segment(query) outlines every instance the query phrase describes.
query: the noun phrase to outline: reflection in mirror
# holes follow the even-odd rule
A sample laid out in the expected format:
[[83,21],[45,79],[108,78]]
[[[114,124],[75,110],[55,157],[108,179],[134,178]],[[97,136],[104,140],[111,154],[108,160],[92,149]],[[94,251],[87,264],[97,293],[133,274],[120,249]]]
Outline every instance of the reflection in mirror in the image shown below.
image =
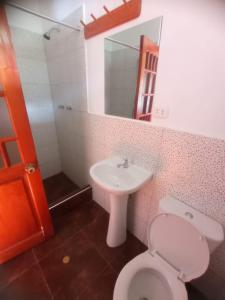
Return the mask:
[[152,107],[155,91],[155,85],[157,68],[158,54],[160,40],[162,17],[160,17],[105,38],[105,113],[112,115],[149,121],[151,121]]
[[6,105],[5,100],[4,98],[0,98],[0,138],[12,136],[14,135],[8,110]]
[[4,168],[4,163],[2,158],[0,153],[0,169]]
[[6,6],[7,17],[11,32],[14,49],[22,86],[27,111],[36,148],[37,157],[48,201],[50,207],[74,194],[79,190],[87,186],[87,178],[84,177],[79,167],[80,162],[75,149],[78,148],[78,141],[77,134],[82,135],[82,126],[76,126],[76,122],[82,111],[86,111],[86,87],[84,46],[83,32],[77,27],[83,14],[82,8],[76,9],[62,21],[73,26],[74,29],[55,22],[49,21],[14,7]]

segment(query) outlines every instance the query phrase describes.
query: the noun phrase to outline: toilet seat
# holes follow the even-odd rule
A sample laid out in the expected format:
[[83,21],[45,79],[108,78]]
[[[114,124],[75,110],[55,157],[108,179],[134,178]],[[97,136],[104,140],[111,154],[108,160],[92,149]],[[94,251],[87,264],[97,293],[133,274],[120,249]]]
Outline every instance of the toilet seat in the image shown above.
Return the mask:
[[[122,270],[117,279],[116,284],[114,290],[113,300],[130,300],[129,294],[133,279],[136,274],[141,271],[144,270],[158,274],[161,278],[162,283],[168,291],[168,295],[171,294],[167,299],[170,300],[188,300],[187,292],[185,285],[178,277],[178,272],[166,263],[156,254],[153,256],[148,250],[136,257],[127,264],[125,266]],[[137,300],[141,299],[141,297],[138,297]],[[155,299],[151,297],[153,300]]]
[[[113,300],[122,300],[157,299],[158,295],[162,289],[170,295],[165,297],[166,300],[188,300],[185,282],[189,281],[202,275],[207,269],[209,262],[209,251],[207,241],[192,224],[177,215],[169,214],[160,214],[155,217],[149,227],[148,234],[148,240],[149,250],[138,256],[125,265],[118,277],[115,286]],[[142,294],[144,289],[148,290],[147,283],[144,287],[143,283],[148,277],[150,285],[151,281],[156,282],[156,287],[152,286],[153,296],[149,291],[149,298]],[[132,294],[138,295],[133,297]],[[143,277],[143,272],[145,273]]]
[[199,277],[207,270],[209,264],[210,256],[208,245],[207,241],[191,223],[176,215],[172,214],[158,214],[153,220],[149,227],[148,234],[148,246],[150,251],[154,253],[155,252],[175,269],[179,272],[179,277],[182,281],[187,282]]

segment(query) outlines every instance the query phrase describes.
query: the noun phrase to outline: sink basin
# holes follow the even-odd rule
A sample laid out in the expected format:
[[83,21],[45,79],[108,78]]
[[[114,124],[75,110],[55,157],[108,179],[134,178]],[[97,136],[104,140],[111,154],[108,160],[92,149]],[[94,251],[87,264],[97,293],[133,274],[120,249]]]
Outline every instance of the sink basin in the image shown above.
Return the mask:
[[108,159],[101,161],[97,163],[90,168],[90,175],[95,182],[109,193],[110,203],[110,215],[108,231],[107,236],[107,244],[111,247],[115,247],[121,245],[126,239],[127,210],[128,195],[133,193],[137,191],[148,181],[152,178],[153,174],[151,171],[148,171],[134,164],[128,163],[127,168],[123,163],[123,159],[119,157],[113,157]]
[[128,168],[120,167],[116,166],[121,163],[122,159],[118,157],[112,157],[114,158],[107,159],[97,163],[90,168],[90,174],[94,181],[106,190],[112,193],[119,195],[126,194],[130,194],[135,192],[139,189],[152,177],[152,173],[134,164],[129,164]]

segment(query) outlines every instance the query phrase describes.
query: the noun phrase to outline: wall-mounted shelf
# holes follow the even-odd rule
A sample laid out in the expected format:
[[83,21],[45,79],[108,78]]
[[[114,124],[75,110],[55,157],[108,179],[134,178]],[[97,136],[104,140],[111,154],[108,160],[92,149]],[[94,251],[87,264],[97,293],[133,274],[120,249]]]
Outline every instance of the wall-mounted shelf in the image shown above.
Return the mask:
[[106,31],[140,16],[141,10],[141,0],[123,0],[123,4],[120,6],[111,11],[109,11],[107,7],[103,5],[103,7],[106,12],[107,13],[99,18],[96,18],[92,13],[91,16],[93,18],[93,22],[86,24],[81,20],[81,23],[84,27],[84,31],[85,39],[88,39],[96,35]]

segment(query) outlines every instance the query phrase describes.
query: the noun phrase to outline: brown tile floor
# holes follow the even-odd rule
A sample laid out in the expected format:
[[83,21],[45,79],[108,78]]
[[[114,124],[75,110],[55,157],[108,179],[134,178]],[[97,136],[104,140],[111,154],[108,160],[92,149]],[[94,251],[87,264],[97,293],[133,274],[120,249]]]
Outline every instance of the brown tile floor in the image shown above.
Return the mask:
[[45,179],[43,182],[48,202],[49,205],[53,204],[62,199],[66,196],[70,195],[72,193],[76,192],[80,190],[81,189],[63,173],[62,172],[60,173]]
[[[108,223],[108,215],[96,204],[92,201],[87,201],[68,214],[54,220],[56,235],[48,241],[41,245],[1,266],[0,267],[0,300],[48,300],[52,299],[59,300],[111,300],[116,279],[122,267],[131,259],[140,253],[146,250],[145,246],[133,236],[130,233],[125,244],[117,248],[108,248],[105,242]],[[203,300],[200,294],[194,289],[190,287],[190,300]],[[64,256],[69,256],[70,260],[66,265],[62,261]]]

